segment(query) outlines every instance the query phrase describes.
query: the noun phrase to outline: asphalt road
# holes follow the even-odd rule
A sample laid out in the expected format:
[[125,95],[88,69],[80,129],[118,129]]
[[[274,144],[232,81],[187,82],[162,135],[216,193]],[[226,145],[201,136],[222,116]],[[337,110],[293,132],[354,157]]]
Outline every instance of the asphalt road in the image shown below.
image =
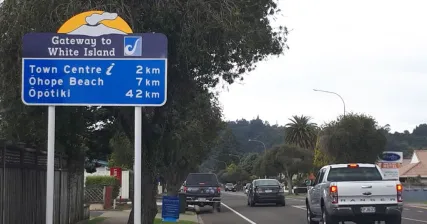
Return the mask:
[[[222,195],[222,210],[220,213],[211,211],[209,207],[201,208],[199,214],[204,224],[269,224],[276,223],[299,224],[306,223],[306,214],[304,198],[300,197],[287,197],[287,205],[283,207],[272,205],[251,207],[247,206],[247,197],[242,193],[238,192],[234,193],[224,192]],[[403,224],[427,224],[427,209],[424,208],[404,207]]]

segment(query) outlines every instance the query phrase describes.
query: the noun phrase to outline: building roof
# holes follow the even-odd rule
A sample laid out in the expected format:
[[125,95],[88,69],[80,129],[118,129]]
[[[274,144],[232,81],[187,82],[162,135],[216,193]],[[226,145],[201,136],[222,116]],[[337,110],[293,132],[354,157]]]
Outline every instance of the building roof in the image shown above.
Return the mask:
[[402,167],[408,165],[411,161],[411,159],[403,159],[402,166]]
[[414,150],[412,158],[410,162],[406,164],[405,165],[405,160],[402,165],[402,166],[399,170],[400,177],[415,177],[419,176],[427,178],[427,150]]

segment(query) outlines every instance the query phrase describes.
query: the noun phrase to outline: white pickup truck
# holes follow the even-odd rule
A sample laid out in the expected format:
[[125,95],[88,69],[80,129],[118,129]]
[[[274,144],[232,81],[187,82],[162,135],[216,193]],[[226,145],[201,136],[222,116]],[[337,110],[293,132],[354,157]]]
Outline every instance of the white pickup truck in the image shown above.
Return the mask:
[[306,199],[307,215],[307,220],[309,224],[316,224],[321,223],[333,224],[347,221],[351,221],[360,224],[371,224],[377,221],[385,221],[386,224],[401,224],[403,203],[402,196],[402,184],[397,180],[384,180],[384,177],[378,166],[371,164],[335,164],[322,167],[316,176],[314,181],[307,180],[308,191]]

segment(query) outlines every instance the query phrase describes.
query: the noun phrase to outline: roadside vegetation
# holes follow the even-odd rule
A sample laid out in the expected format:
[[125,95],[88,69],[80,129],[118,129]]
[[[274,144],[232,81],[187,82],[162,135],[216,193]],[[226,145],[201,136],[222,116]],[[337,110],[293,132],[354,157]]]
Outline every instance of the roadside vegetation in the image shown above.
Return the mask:
[[[427,147],[427,124],[422,124],[416,127],[412,132],[406,131],[402,133],[390,133],[390,125],[380,126],[375,118],[364,114],[350,113],[345,116],[340,116],[336,120],[320,125],[313,123],[310,117],[302,115],[296,115],[289,118],[289,123],[284,126],[272,125],[257,118],[250,121],[243,120],[231,121],[227,123],[227,130],[221,137],[219,149],[212,152],[210,158],[202,164],[202,170],[216,172],[223,183],[229,182],[236,183],[240,187],[254,179],[265,176],[278,179],[290,189],[294,186],[305,186],[303,182],[317,171],[322,166],[333,163],[340,163],[359,162],[374,163],[380,153],[386,150],[393,151],[402,151],[407,157],[411,155],[413,150]],[[263,144],[267,147],[264,152]],[[397,149],[396,145],[403,146]]]
[[103,221],[107,219],[108,218],[102,217],[98,217],[94,218],[88,221],[87,224],[99,224],[103,222]]

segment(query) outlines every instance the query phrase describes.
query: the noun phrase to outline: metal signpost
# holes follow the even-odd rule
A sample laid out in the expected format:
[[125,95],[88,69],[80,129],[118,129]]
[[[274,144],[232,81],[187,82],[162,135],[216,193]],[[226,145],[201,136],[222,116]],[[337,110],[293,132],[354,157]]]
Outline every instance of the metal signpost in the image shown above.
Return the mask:
[[[141,223],[141,164],[142,160],[141,143],[142,107],[148,106],[155,107],[163,106],[166,102],[167,90],[167,39],[165,35],[158,33],[133,33],[128,24],[121,18],[117,14],[99,11],[90,11],[76,15],[69,20],[55,33],[30,33],[25,35],[23,39],[22,66],[22,100],[26,105],[35,106],[48,106],[48,144],[46,206],[46,224],[53,224],[54,178],[55,110],[55,106],[135,106],[135,166],[134,223]],[[80,23],[86,20],[86,24]]]
[[394,180],[399,180],[399,169],[402,165],[403,161],[403,152],[393,151],[384,151],[379,157],[377,161],[377,165],[380,167],[385,179]]

